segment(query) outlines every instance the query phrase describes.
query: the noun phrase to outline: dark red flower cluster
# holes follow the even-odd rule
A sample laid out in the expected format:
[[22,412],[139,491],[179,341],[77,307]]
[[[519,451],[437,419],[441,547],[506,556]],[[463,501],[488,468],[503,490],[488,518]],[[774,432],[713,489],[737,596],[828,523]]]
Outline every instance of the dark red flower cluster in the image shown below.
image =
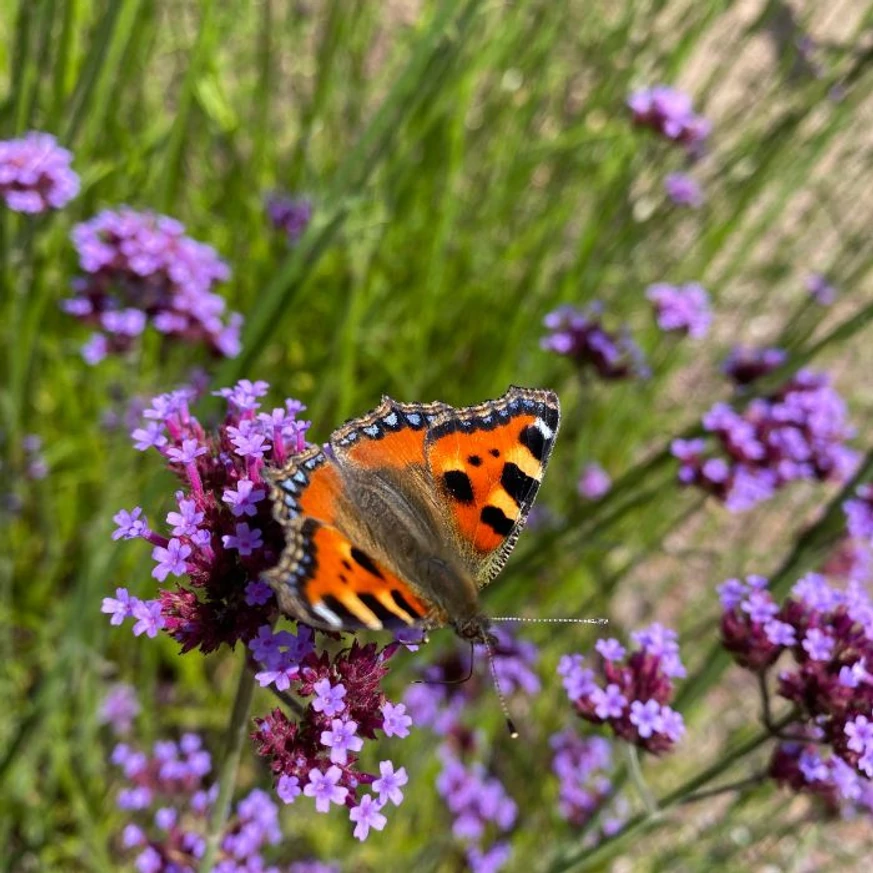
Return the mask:
[[569,357],[582,369],[591,368],[602,378],[608,380],[617,380],[629,378],[646,378],[651,374],[642,352],[626,328],[617,333],[609,331],[601,324],[602,304],[594,303],[583,310],[568,305],[562,306],[545,316],[544,325],[551,333],[541,339],[541,348]]
[[[393,643],[380,650],[373,644],[361,646],[356,640],[351,647],[333,656],[310,650],[301,657],[292,657],[289,678],[295,680],[294,695],[310,699],[293,722],[278,707],[265,717],[254,720],[257,727],[252,736],[257,753],[268,759],[271,770],[277,779],[277,792],[285,803],[292,803],[301,793],[313,798],[318,812],[327,812],[331,804],[343,805],[351,809],[351,820],[357,823],[356,835],[362,840],[371,826],[381,831],[386,820],[380,811],[389,800],[398,806],[402,798],[401,788],[407,781],[405,769],[395,770],[392,761],[380,762],[380,775],[360,771],[358,755],[366,740],[376,739],[378,730],[389,736],[406,737],[412,721],[402,704],[392,704],[381,691],[380,682],[387,673],[387,662],[402,644]],[[271,637],[266,627],[250,645],[259,661],[267,657],[278,635]],[[276,681],[276,671],[270,670],[257,676],[263,685]],[[378,799],[369,794],[358,798],[358,790],[371,787]]]
[[[719,588],[723,608],[722,633],[724,644],[740,665],[762,675],[784,654],[790,655],[793,663],[778,673],[777,695],[794,704],[798,723],[789,730],[793,742],[783,743],[775,752],[772,767],[775,778],[793,786],[812,785],[815,792],[827,795],[835,785],[842,799],[858,799],[873,775],[873,651],[873,603],[858,583],[850,583],[844,591],[833,588],[821,574],[811,573],[800,579],[781,607],[775,603],[763,577],[751,576],[744,581],[730,579]],[[833,753],[829,758],[822,755],[826,746]],[[855,775],[850,781],[846,768]],[[830,781],[831,786],[818,785]]]
[[626,101],[632,112],[634,123],[651,128],[667,139],[684,144],[692,151],[699,151],[711,131],[711,124],[707,119],[693,112],[692,99],[688,94],[666,85],[657,85],[632,92]]

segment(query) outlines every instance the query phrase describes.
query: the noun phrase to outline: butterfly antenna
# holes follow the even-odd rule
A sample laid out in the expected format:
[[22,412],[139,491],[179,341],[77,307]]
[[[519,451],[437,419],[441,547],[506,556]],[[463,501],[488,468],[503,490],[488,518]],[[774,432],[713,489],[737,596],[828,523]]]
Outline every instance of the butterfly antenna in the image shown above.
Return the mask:
[[516,739],[519,735],[517,729],[510,715],[508,706],[500,684],[495,662],[495,654],[491,640],[486,636],[484,643],[487,653],[494,686],[500,705],[504,715],[507,728],[511,738]]
[[490,617],[490,621],[495,622],[541,623],[585,624],[594,624],[602,626],[608,624],[609,619],[603,618],[543,618],[512,616],[501,616],[499,617]]

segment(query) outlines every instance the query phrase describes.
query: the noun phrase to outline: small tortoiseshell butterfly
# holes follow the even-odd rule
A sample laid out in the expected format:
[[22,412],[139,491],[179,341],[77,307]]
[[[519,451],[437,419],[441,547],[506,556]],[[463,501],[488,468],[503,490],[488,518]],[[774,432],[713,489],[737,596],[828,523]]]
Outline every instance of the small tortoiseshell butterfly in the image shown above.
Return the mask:
[[457,409],[443,403],[404,404],[385,397],[375,410],[336,429],[326,447],[311,447],[269,475],[274,516],[285,529],[286,547],[277,566],[265,574],[284,613],[318,628],[333,631],[451,626],[462,639],[489,643],[488,620],[479,609],[478,594],[503,568],[531,509],[554,443],[561,418],[558,397],[553,391],[512,387],[499,399]]

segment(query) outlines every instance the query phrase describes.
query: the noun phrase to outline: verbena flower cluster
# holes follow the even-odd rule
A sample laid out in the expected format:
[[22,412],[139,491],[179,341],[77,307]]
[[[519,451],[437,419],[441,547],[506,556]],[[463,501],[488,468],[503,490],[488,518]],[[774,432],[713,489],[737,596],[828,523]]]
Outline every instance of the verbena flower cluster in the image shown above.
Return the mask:
[[266,209],[268,217],[273,226],[282,231],[291,243],[296,243],[300,239],[312,220],[313,212],[313,204],[308,198],[298,197],[292,197],[274,192],[266,197]]
[[683,485],[694,485],[713,495],[734,512],[744,511],[771,497],[784,485],[794,480],[845,481],[857,464],[857,453],[845,444],[855,433],[848,423],[845,402],[831,385],[827,374],[801,370],[772,395],[753,399],[742,411],[725,402],[716,403],[703,418],[703,426],[712,438],[676,439],[672,445],[672,454],[680,460],[679,479]]
[[284,547],[284,533],[273,519],[262,472],[265,464],[280,465],[305,447],[305,433],[310,423],[297,418],[305,407],[293,398],[267,412],[258,411],[269,387],[266,382],[243,380],[233,388],[215,392],[228,402],[225,417],[213,432],[207,432],[189,409],[194,390],[185,388],[157,396],[145,411],[143,424],[130,434],[138,451],[156,451],[180,481],[173,510],[166,517],[167,534],[154,531],[139,506],[116,513],[114,539],[144,539],[153,545],[153,577],[160,583],[175,580],[160,591],[157,599],[141,601],[119,587],[115,598],[105,598],[103,608],[117,625],[129,617],[135,618],[134,633],[154,636],[162,628],[181,644],[183,651],[198,648],[205,652],[255,637],[261,627],[271,623],[276,604],[270,587],[259,578],[263,571],[275,565]]
[[107,692],[98,711],[98,722],[109,726],[116,735],[121,736],[129,734],[134,720],[141,710],[134,688],[126,683],[120,682],[112,685]]
[[[553,750],[552,769],[559,781],[558,809],[561,816],[577,828],[583,828],[604,806],[611,796],[611,781],[608,774],[612,769],[612,750],[610,742],[601,737],[581,737],[569,728],[551,736],[550,744]],[[617,820],[613,818],[603,821],[604,830],[607,834],[616,826]]]
[[[212,762],[198,735],[188,732],[179,741],[163,740],[155,743],[151,755],[126,743],[117,745],[112,754],[111,762],[120,769],[126,784],[117,793],[116,804],[130,816],[119,838],[120,849],[135,853],[134,865],[138,873],[196,873],[206,848],[205,836],[212,807],[217,797],[218,783],[210,783]],[[277,806],[266,792],[255,789],[237,803],[220,841],[214,873],[270,873],[307,873],[336,871],[335,866],[305,861],[278,866],[264,858],[264,852],[282,843]]]
[[711,130],[710,122],[694,112],[691,97],[683,92],[666,85],[657,85],[635,91],[628,97],[627,104],[631,110],[635,124],[651,128],[667,139],[684,144],[690,149],[699,149],[708,137]]
[[302,625],[297,637],[286,631],[273,632],[267,626],[248,644],[255,658],[266,667],[257,677],[262,686],[273,684],[281,691],[291,690],[297,698],[309,698],[296,719],[291,721],[279,707],[255,722],[257,727],[252,736],[257,753],[267,759],[276,780],[277,795],[287,804],[293,803],[301,794],[313,800],[318,813],[328,813],[332,805],[347,808],[357,839],[365,840],[371,829],[381,831],[387,822],[384,812],[389,804],[399,807],[408,778],[404,767],[396,768],[390,760],[380,761],[378,774],[359,769],[359,754],[366,740],[375,740],[379,731],[388,737],[407,737],[412,723],[403,704],[390,703],[380,689],[380,682],[387,673],[387,662],[402,644],[394,642],[380,651],[374,644],[362,646],[357,642],[332,657],[326,652],[316,653],[310,642],[311,634]]
[[606,330],[601,324],[602,305],[596,303],[582,310],[570,305],[562,306],[547,315],[543,321],[550,334],[542,338],[541,345],[543,349],[571,358],[581,370],[594,370],[602,379],[615,380],[636,377],[648,377],[649,371],[642,353],[626,328],[617,334]]
[[676,632],[657,623],[630,635],[638,647],[629,653],[615,638],[599,640],[595,647],[600,656],[600,682],[595,671],[584,666],[583,656],[579,654],[564,655],[559,662],[558,671],[567,694],[577,713],[584,719],[593,723],[609,725],[617,736],[647,751],[658,754],[671,750],[686,732],[682,715],[668,705],[674,696],[673,679],[685,676],[685,668],[680,660]]
[[703,191],[699,183],[691,176],[685,173],[673,173],[667,175],[664,181],[664,188],[669,198],[674,204],[694,208],[698,208],[703,205],[705,199]]
[[73,281],[74,296],[62,302],[62,309],[98,330],[82,350],[87,363],[96,364],[108,354],[127,351],[150,323],[159,333],[188,342],[203,343],[215,354],[232,357],[238,354],[242,316],[233,312],[225,322],[225,300],[214,291],[215,284],[229,279],[230,271],[212,247],[188,237],[181,223],[170,217],[123,207],[117,210],[105,210],[73,228],[72,239],[78,252],[80,267],[84,274]]
[[444,745],[440,750],[443,766],[436,783],[437,790],[453,817],[452,831],[455,837],[467,844],[467,861],[473,873],[496,873],[511,859],[511,849],[508,843],[499,839],[491,843],[486,850],[482,846],[489,831],[501,837],[511,831],[517,818],[517,805],[507,793],[502,783],[494,776],[489,774],[481,761],[465,766],[450,746]]
[[676,286],[665,283],[656,283],[647,288],[646,297],[653,305],[658,325],[664,332],[680,332],[696,339],[705,337],[709,330],[712,319],[708,294],[702,286],[696,283],[692,283]]
[[79,176],[71,169],[72,153],[58,145],[54,136],[40,132],[29,132],[23,138],[0,141],[0,196],[8,208],[16,212],[34,214],[62,208],[78,194],[80,186]]
[[740,666],[763,675],[781,659],[787,661],[777,674],[777,695],[791,703],[797,722],[786,730],[792,739],[777,746],[769,771],[778,782],[820,796],[833,806],[863,801],[873,811],[873,614],[873,603],[864,588],[853,582],[841,591],[820,574],[811,572],[799,580],[780,607],[768,590],[768,580],[759,576],[728,580],[718,588],[723,610],[721,624],[723,644]]

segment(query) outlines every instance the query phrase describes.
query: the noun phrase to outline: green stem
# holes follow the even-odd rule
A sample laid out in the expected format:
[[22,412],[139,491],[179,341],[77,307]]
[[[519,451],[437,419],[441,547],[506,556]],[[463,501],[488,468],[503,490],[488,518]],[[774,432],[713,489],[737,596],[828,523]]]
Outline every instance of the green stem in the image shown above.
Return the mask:
[[645,781],[642,771],[637,746],[632,743],[626,743],[626,748],[629,771],[648,815],[652,817],[656,816],[659,812],[657,803],[651,791]]
[[226,737],[224,755],[219,774],[219,793],[210,819],[205,852],[199,866],[199,873],[211,873],[214,867],[220,840],[229,816],[232,794],[235,786],[242,746],[247,733],[248,719],[254,688],[254,673],[244,661]]

